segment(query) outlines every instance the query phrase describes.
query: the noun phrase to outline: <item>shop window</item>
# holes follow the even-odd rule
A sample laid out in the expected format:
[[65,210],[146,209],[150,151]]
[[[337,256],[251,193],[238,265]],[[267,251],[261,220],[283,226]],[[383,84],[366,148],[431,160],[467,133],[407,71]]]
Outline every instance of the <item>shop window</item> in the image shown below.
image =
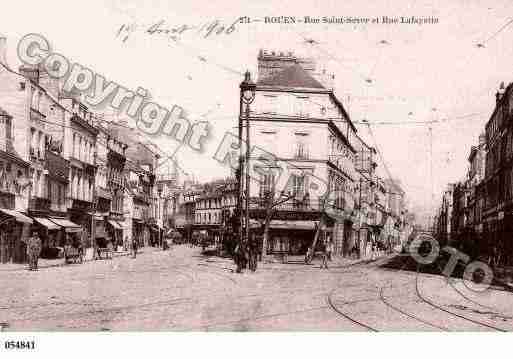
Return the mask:
[[267,193],[272,193],[274,186],[275,179],[274,172],[273,174],[270,170],[269,173],[265,173],[261,174],[260,191],[260,197],[264,197]]
[[303,175],[293,175],[291,176],[292,182],[292,192],[296,197],[300,197],[304,196],[305,190],[305,176]]

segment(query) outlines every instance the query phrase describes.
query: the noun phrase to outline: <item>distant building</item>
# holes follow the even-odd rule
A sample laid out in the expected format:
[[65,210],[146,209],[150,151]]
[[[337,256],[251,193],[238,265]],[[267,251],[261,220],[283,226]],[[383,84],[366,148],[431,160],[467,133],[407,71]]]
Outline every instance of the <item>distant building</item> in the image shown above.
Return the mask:
[[487,244],[487,254],[496,265],[513,265],[513,242],[511,238],[513,226],[513,131],[510,124],[511,110],[513,103],[513,84],[509,84],[505,89],[503,82],[496,94],[496,106],[490,118],[485,127],[487,147],[485,173],[483,188],[485,192],[485,202],[483,210],[483,232],[484,240]]

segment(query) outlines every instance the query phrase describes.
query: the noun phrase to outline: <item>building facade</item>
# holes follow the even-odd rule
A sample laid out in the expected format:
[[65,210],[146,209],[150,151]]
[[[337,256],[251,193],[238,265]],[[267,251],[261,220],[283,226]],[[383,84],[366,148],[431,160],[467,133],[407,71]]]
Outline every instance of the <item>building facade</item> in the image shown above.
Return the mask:
[[318,224],[322,227],[322,236],[333,238],[336,254],[348,253],[358,231],[358,218],[355,208],[356,183],[358,179],[356,168],[357,151],[355,147],[356,130],[344,108],[333,92],[331,84],[332,76],[317,69],[314,61],[297,57],[290,53],[277,53],[261,51],[258,58],[258,77],[255,100],[250,107],[250,144],[273,155],[288,172],[285,176],[273,172],[274,168],[258,158],[250,157],[250,167],[261,169],[259,176],[253,176],[250,193],[250,217],[261,224],[266,215],[266,208],[260,199],[271,190],[276,200],[282,193],[290,199],[278,206],[270,223],[270,237],[268,243],[268,252],[289,252],[293,254],[303,254],[311,244]]

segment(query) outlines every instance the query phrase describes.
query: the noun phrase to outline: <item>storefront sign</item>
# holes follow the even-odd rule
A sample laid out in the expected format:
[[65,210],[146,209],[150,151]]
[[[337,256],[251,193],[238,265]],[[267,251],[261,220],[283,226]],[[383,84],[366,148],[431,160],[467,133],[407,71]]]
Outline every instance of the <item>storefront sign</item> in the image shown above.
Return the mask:
[[[277,211],[273,214],[272,218],[278,220],[319,220],[321,215],[320,211],[310,211],[306,212],[296,211]],[[250,209],[250,218],[264,219],[266,216],[266,211],[263,209]]]

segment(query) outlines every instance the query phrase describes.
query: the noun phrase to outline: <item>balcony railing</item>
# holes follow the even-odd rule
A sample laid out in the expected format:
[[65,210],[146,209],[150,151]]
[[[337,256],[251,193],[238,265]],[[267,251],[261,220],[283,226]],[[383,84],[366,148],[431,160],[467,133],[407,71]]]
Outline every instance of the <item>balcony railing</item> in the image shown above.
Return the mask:
[[1,138],[0,141],[0,150],[6,152],[13,153],[15,152],[13,144],[13,139],[9,138]]
[[[315,200],[312,199],[308,200],[296,198],[292,198],[285,202],[273,207],[276,211],[304,211],[317,212],[322,211],[325,207],[325,202],[317,199]],[[267,201],[262,198],[255,198],[250,201],[250,209],[265,209],[267,205]]]
[[306,152],[300,151],[296,151],[293,156],[294,159],[301,160],[306,160],[310,159],[309,154]]

